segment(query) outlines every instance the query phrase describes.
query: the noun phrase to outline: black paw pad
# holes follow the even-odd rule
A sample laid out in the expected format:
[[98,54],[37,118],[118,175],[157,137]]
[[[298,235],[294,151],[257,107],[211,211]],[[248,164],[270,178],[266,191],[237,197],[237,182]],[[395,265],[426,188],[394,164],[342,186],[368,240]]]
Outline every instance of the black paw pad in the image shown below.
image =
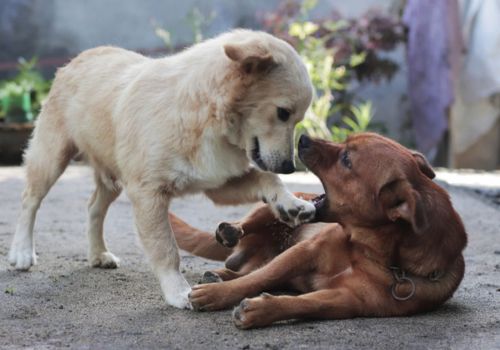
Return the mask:
[[290,220],[289,216],[287,212],[283,207],[284,206],[278,205],[277,208],[281,221],[286,222],[288,222]]
[[240,239],[243,235],[243,230],[239,227],[226,222],[222,222],[218,227],[216,231],[216,240],[221,244],[225,246],[230,248],[236,246]]
[[310,220],[315,216],[315,212],[303,212],[299,214],[298,218],[302,221],[306,221]]

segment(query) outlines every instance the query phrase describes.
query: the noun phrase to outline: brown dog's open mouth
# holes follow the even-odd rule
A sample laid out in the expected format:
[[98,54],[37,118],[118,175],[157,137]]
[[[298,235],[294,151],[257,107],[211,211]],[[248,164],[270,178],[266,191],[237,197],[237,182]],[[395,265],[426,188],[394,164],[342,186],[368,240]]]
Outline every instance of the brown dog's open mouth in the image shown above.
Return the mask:
[[313,203],[316,209],[316,214],[314,220],[315,221],[321,221],[324,211],[325,210],[327,201],[325,200],[327,199],[326,194],[322,194],[312,199],[312,203]]

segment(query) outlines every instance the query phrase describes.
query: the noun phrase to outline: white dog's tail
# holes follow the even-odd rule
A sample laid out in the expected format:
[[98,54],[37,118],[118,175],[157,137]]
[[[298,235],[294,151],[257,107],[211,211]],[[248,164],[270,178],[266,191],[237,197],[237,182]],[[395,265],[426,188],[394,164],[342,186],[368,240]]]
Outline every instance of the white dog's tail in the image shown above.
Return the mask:
[[173,214],[169,212],[169,219],[179,248],[188,252],[194,255],[213,260],[224,261],[232,253],[232,249],[225,247],[216,241],[215,235],[204,231],[199,230],[191,226]]

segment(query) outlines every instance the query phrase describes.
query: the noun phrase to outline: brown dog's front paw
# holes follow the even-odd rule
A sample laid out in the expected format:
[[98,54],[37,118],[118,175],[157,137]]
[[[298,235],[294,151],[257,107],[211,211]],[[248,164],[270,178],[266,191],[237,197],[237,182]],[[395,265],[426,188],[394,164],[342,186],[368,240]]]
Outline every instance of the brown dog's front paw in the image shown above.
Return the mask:
[[211,271],[206,271],[203,275],[201,280],[199,283],[199,284],[203,284],[216,283],[223,282],[222,278],[216,273]]
[[235,307],[232,314],[234,324],[237,328],[246,329],[267,326],[273,322],[270,316],[272,313],[271,304],[274,297],[267,293],[262,293],[261,296],[254,298],[242,300],[239,306]]
[[223,245],[230,248],[235,247],[244,233],[243,229],[239,226],[226,222],[222,222],[218,227],[215,234],[218,242]]
[[202,284],[193,286],[189,298],[194,310],[199,311],[212,311],[225,309],[232,306],[242,299],[239,298],[227,288],[226,283],[210,283],[208,284]]

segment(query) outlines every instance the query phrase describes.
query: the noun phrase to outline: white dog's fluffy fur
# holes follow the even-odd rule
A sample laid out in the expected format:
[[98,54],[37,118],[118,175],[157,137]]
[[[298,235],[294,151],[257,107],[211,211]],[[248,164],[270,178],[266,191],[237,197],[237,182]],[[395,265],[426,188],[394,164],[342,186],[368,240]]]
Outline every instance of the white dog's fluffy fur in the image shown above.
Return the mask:
[[[158,59],[147,58],[136,53],[113,47],[100,47],[83,52],[58,72],[47,100],[38,119],[34,133],[25,156],[27,183],[23,196],[22,210],[9,256],[10,263],[20,270],[26,270],[37,262],[32,235],[36,212],[42,200],[72,158],[82,156],[95,168],[96,189],[89,203],[88,234],[90,244],[89,259],[91,266],[108,268],[117,266],[119,260],[107,249],[103,236],[103,222],[108,207],[124,187],[133,205],[135,219],[141,241],[168,303],[181,308],[190,307],[189,298],[190,287],[179,271],[178,249],[169,224],[167,212],[171,198],[188,193],[204,191],[215,203],[227,204],[267,200],[280,218],[292,226],[308,220],[314,215],[314,206],[291,195],[273,172],[293,172],[293,128],[302,118],[311,101],[312,89],[306,70],[298,55],[290,45],[268,34],[246,30],[236,30],[206,41],[175,55]],[[283,108],[287,113],[278,116],[277,108]]]

